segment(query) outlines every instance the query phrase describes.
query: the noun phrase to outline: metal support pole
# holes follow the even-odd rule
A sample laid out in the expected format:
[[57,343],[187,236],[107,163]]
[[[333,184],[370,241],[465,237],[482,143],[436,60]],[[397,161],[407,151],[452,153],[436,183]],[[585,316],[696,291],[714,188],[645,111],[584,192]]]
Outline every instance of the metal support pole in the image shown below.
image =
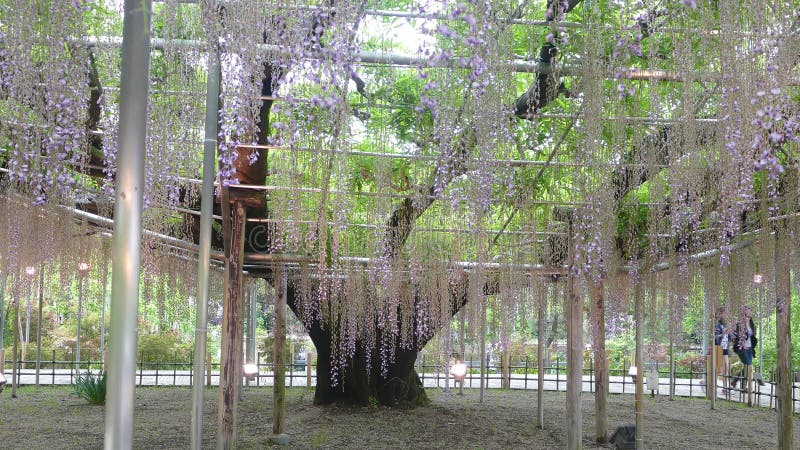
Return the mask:
[[119,128],[112,256],[111,345],[109,356],[108,381],[104,447],[108,450],[122,450],[132,448],[134,414],[137,324],[140,268],[141,219],[144,185],[144,159],[146,143],[146,124],[149,75],[149,46],[152,0],[125,0],[123,30]]
[[82,308],[82,304],[84,292],[84,276],[85,275],[81,274],[79,280],[79,293],[78,297],[77,318],[76,346],[76,353],[75,357],[76,373],[80,373],[81,351],[81,330]]
[[[5,319],[5,295],[6,281],[7,277],[6,273],[3,269],[0,273],[0,349],[4,349],[4,339]],[[2,368],[4,365],[4,361],[0,361],[0,372],[2,372]]]
[[107,366],[105,347],[105,338],[106,328],[105,324],[106,310],[106,302],[108,278],[108,271],[107,267],[103,269],[103,280],[101,304],[101,312],[100,335],[100,357],[102,360],[103,371],[106,371],[106,364]]
[[486,379],[488,376],[488,370],[486,358],[486,352],[487,314],[487,299],[485,294],[481,293],[481,307],[480,330],[480,379],[479,402],[483,403],[485,393]]
[[13,334],[12,359],[12,393],[11,398],[17,398],[18,378],[17,379],[18,367],[18,356],[19,332],[20,323],[19,318],[19,300],[15,299],[14,315],[12,316]]
[[642,281],[641,278],[642,274],[639,274],[634,287],[634,304],[635,330],[635,356],[636,370],[635,393],[635,424],[636,428],[635,441],[635,449],[640,450],[644,449],[643,438],[644,433],[643,400],[643,396],[644,388],[643,384],[644,374],[644,356],[643,343],[644,313]]
[[569,273],[567,277],[567,296],[566,300],[567,328],[567,364],[568,372],[566,406],[568,426],[567,437],[567,449],[578,449],[582,447],[582,409],[581,400],[583,353],[583,303],[582,298],[577,292],[575,285],[577,275],[574,268],[575,254],[573,236],[573,222],[570,217],[568,230],[568,259]]
[[450,390],[450,365],[451,343],[451,326],[452,320],[448,320],[445,327],[445,362],[444,370],[445,376],[445,381],[444,392],[449,394]]
[[[465,352],[466,346],[466,311],[463,306],[460,312],[460,334],[461,334],[459,343],[460,347],[460,355],[461,361],[465,364],[467,364],[467,360]],[[459,394],[463,395],[464,380],[466,377],[466,372],[459,383]]]
[[539,292],[538,312],[537,323],[537,331],[538,335],[537,340],[537,428],[543,430],[544,428],[544,374],[544,356],[545,330],[545,319],[548,296],[550,285]]
[[759,298],[758,302],[759,320],[758,329],[757,331],[761,337],[758,340],[759,367],[759,371],[763,379],[764,374],[763,359],[763,338],[764,334],[763,327],[763,321],[762,321],[764,312],[763,307],[763,293],[764,287],[763,283],[759,283]]
[[220,73],[219,53],[209,55],[208,64],[203,171],[203,182],[201,192],[201,206],[198,266],[196,315],[193,378],[192,413],[190,449],[199,450],[202,446],[203,405],[204,389],[203,376],[205,369],[204,365],[206,358],[207,336],[208,286],[210,267],[210,252],[212,217],[214,203],[213,188],[216,156]]
[[[786,450],[797,448],[793,445],[794,382],[791,369],[791,292],[790,253],[792,245],[789,233],[789,223],[784,219],[774,226],[775,231],[774,235],[775,303],[777,361],[776,374],[777,380],[776,405],[778,444],[777,449]],[[748,375],[748,401],[752,401],[751,384],[752,377]],[[751,371],[753,366],[745,366]]]
[[[37,343],[35,369],[35,387],[38,388],[40,380],[41,358],[41,345],[42,323],[43,294],[44,286],[44,268],[42,264],[40,268],[40,272],[38,292],[38,305],[37,328]],[[0,328],[0,333],[2,333],[2,328]]]

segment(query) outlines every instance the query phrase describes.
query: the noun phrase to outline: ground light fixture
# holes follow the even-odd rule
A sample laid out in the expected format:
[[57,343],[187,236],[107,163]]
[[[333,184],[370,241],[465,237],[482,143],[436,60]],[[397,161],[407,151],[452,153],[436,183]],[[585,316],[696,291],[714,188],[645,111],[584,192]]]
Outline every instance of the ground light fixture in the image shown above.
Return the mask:
[[466,373],[466,368],[467,370],[466,364],[462,361],[457,361],[450,367],[450,372],[456,382],[463,383]]
[[755,273],[757,274],[754,274],[753,279],[754,283],[759,284],[763,283],[763,275],[759,273]]
[[454,383],[459,383],[459,394],[463,395],[464,380],[466,375],[467,367],[463,360],[457,358],[455,363],[450,369],[450,373],[454,379]]
[[629,368],[628,375],[632,378],[633,382],[636,382],[636,377],[638,372],[637,367],[638,366],[632,365]]
[[86,262],[82,262],[78,263],[78,270],[81,272],[85,272],[89,270],[89,264]]
[[36,272],[36,268],[33,266],[27,266],[25,269],[26,274],[30,276],[33,276]]
[[244,365],[243,370],[243,376],[248,380],[253,380],[256,376],[258,373],[258,366],[252,363],[248,363]]

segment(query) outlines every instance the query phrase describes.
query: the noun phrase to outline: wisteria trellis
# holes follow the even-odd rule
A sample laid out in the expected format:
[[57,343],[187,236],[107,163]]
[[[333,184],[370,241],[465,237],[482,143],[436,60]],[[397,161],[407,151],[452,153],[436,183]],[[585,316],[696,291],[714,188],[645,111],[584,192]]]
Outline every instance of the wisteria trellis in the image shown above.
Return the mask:
[[[307,2],[243,0],[218,3],[208,0],[190,4],[169,0],[157,7],[155,36],[164,40],[162,52],[153,52],[147,154],[146,228],[188,239],[200,164],[204,62],[218,46],[224,65],[220,113],[219,176],[223,184],[239,182],[233,163],[245,151],[251,160],[268,153],[265,193],[270,229],[269,252],[308,256],[308,261],[295,269],[302,320],[322,319],[337,329],[336,367],[344,367],[358,344],[380,348],[386,365],[397,342],[408,347],[430,338],[452,317],[450,291],[460,289],[465,268],[473,276],[467,286],[472,324],[486,313],[488,291],[507,321],[534,296],[521,294],[547,285],[532,267],[563,274],[565,227],[553,219],[552,208],[565,205],[574,211],[574,275],[590,282],[605,278],[614,311],[624,315],[628,280],[616,276],[621,270],[671,261],[675,276],[657,284],[662,292],[679,300],[673,319],[680,320],[695,267],[689,255],[743,240],[742,235],[768,229],[770,218],[797,212],[779,209],[777,199],[787,196],[784,179],[797,176],[800,12],[792,2],[667,1],[617,2],[409,1],[401,15],[386,13],[380,1]],[[4,1],[0,2],[0,141],[5,214],[1,223],[3,274],[17,265],[33,231],[18,220],[27,203],[57,211],[59,205],[109,212],[116,150],[118,53],[114,46],[86,46],[92,33],[115,29],[96,13],[115,7],[100,1],[51,1],[46,15],[39,1]],[[89,52],[96,56],[104,85],[100,130],[87,130]],[[257,128],[265,61],[277,69],[270,130]],[[515,117],[514,102],[532,83],[549,88],[544,106]],[[400,243],[390,231],[390,217],[408,201],[415,221]],[[552,80],[514,71],[517,66],[530,67],[546,43],[558,50],[552,60],[538,62],[538,69]],[[85,175],[93,153],[103,156],[106,178]],[[392,64],[373,57],[375,53],[410,53],[412,63]],[[769,268],[763,250],[739,262]],[[91,148],[89,132],[103,133],[102,148]],[[732,255],[724,250],[718,260],[724,273]],[[259,133],[269,133],[268,146],[254,146]],[[150,241],[147,249],[184,253]],[[13,17],[35,17],[39,20],[17,21]]]

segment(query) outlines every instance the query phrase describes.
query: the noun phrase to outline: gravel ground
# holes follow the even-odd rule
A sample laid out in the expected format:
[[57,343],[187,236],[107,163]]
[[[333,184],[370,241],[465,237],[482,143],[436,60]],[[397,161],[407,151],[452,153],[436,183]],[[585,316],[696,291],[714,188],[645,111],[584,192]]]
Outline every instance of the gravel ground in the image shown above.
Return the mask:
[[[478,449],[550,449],[566,447],[565,393],[545,392],[545,430],[536,429],[536,391],[488,390],[482,404],[477,389],[467,389],[463,396],[454,393],[446,394],[439,389],[427,389],[432,405],[411,410],[399,410],[381,407],[313,406],[313,391],[303,388],[289,388],[286,397],[286,431],[290,439],[289,448],[343,449],[388,448],[436,449],[453,448]],[[705,400],[682,398],[671,401],[665,397],[645,397],[645,447],[651,449],[722,449],[733,448],[770,449],[777,447],[776,411],[721,401],[713,412]],[[23,386],[17,399],[11,399],[9,389],[0,394],[0,449],[102,449],[105,408],[91,405],[72,395],[69,387],[48,387],[37,390]],[[190,388],[137,388],[134,449],[183,449],[188,447],[191,398]],[[239,449],[268,448],[272,427],[272,388],[245,388],[240,404],[239,427]],[[608,401],[609,435],[617,426],[634,422],[633,395],[611,395]],[[204,424],[204,448],[215,448],[217,390],[213,388],[206,392]],[[583,439],[585,448],[599,448],[594,441],[594,403],[592,394],[583,395]],[[794,419],[795,443],[800,445],[800,420]]]

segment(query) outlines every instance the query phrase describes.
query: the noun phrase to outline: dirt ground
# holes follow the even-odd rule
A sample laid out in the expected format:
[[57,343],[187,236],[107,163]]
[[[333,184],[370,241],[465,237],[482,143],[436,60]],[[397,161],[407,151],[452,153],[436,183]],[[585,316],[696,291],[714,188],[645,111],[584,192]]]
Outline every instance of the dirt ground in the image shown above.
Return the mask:
[[[286,431],[291,441],[287,448],[356,449],[410,448],[415,449],[550,449],[566,447],[565,393],[545,392],[545,430],[536,429],[536,391],[488,390],[482,404],[477,389],[466,390],[463,397],[455,393],[445,394],[439,389],[428,389],[432,405],[412,410],[400,410],[378,407],[313,406],[313,391],[303,388],[289,388],[286,397]],[[721,449],[734,448],[771,449],[777,446],[775,411],[721,401],[713,412],[705,400],[681,398],[671,401],[665,397],[647,398],[645,402],[645,447],[651,449]],[[104,406],[92,406],[72,395],[69,387],[45,387],[36,391],[31,387],[23,387],[17,399],[11,399],[9,389],[0,394],[0,449],[102,449],[105,411]],[[137,388],[134,449],[182,449],[188,447],[190,424],[191,389],[187,388]],[[268,448],[272,427],[272,388],[246,388],[240,403],[239,428],[239,449]],[[619,425],[634,423],[633,395],[611,395],[609,399],[609,435]],[[204,426],[204,448],[215,448],[217,390],[206,391]],[[598,448],[594,441],[594,403],[592,394],[583,394],[583,439],[585,448]],[[794,442],[800,446],[800,420],[795,415]]]

